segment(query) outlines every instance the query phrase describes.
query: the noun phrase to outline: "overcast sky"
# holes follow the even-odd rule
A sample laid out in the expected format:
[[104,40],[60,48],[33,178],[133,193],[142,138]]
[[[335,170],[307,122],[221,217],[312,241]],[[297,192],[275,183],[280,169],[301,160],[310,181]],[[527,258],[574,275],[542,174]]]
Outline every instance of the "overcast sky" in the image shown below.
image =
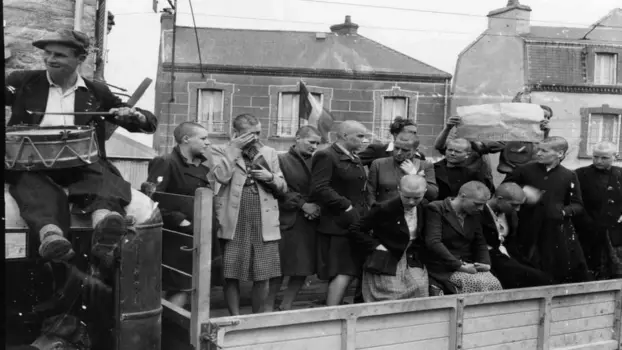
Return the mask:
[[[359,33],[426,63],[453,74],[458,54],[487,27],[487,12],[507,5],[506,0],[305,0],[192,0],[197,27],[211,27],[309,31],[329,31],[329,25],[342,23],[346,15],[350,15],[353,22],[359,25]],[[107,0],[109,10],[113,12],[116,24],[108,38],[108,59],[105,76],[109,83],[126,88],[131,93],[146,76],[152,78],[154,82],[137,106],[154,110],[155,83],[160,33],[160,15],[153,12],[152,0]],[[586,27],[600,19],[615,7],[620,7],[620,0],[521,0],[521,4],[532,7],[531,19],[532,25]],[[189,0],[178,0],[177,26],[193,26]],[[136,135],[138,140],[151,146],[151,137]],[[159,0],[158,10],[168,6],[167,0]]]

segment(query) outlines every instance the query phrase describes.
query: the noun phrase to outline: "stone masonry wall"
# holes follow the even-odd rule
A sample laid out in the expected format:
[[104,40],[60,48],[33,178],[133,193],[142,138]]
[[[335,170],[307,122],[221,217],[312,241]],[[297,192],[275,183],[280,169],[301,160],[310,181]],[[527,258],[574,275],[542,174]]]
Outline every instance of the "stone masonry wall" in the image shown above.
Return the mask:
[[[172,133],[175,126],[184,121],[197,119],[197,88],[225,89],[225,119],[230,119],[242,113],[250,113],[258,117],[262,123],[262,138],[266,144],[282,151],[287,150],[293,142],[292,138],[275,137],[273,133],[278,107],[278,92],[292,92],[297,90],[296,84],[300,81],[301,77],[290,77],[212,74],[207,71],[203,79],[199,73],[183,72],[175,72],[174,95],[176,100],[170,104],[171,95],[170,72],[160,70],[156,84],[156,98],[157,104],[154,109],[159,119],[159,126],[154,139],[154,148],[161,154],[169,152],[173,145]],[[421,142],[421,151],[430,156],[439,156],[433,147],[434,140],[443,127],[445,104],[445,83],[405,82],[334,79],[302,78],[311,92],[323,93],[325,99],[324,105],[338,121],[345,120],[359,120],[371,130],[374,126],[374,117],[378,119],[382,104],[378,94],[394,95],[395,91],[412,95],[408,115],[416,121]],[[228,136],[214,134],[209,137],[215,144],[228,141]]]
[[[41,56],[40,50],[32,46],[32,41],[39,39],[50,33],[62,28],[74,28],[75,0],[3,0],[4,19],[6,23],[4,30],[5,48],[10,50],[10,57],[5,57],[5,75],[15,70],[23,69],[27,70],[44,68]],[[95,23],[97,0],[84,0],[83,22],[81,30],[89,35],[92,46],[95,42]],[[95,67],[94,63],[95,55],[91,53],[81,68],[81,74],[88,78],[92,78]]]

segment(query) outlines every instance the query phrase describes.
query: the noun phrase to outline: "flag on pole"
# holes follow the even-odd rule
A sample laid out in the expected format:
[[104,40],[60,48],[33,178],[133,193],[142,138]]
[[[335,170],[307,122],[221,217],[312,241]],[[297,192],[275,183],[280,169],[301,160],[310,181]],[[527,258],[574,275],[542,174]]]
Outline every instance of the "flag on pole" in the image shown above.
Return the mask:
[[299,118],[307,120],[309,125],[316,126],[320,132],[322,137],[322,142],[329,142],[329,133],[334,123],[334,118],[327,109],[323,107],[321,103],[309,92],[304,83],[300,81],[299,115]]

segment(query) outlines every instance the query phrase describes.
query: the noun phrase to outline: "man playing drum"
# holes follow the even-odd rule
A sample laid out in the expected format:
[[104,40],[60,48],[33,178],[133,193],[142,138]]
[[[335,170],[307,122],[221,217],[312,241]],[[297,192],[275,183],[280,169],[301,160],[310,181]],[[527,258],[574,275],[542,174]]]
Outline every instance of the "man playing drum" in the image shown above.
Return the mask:
[[[42,39],[33,42],[34,46],[44,51],[45,70],[15,71],[6,78],[5,103],[13,109],[8,125],[13,126],[24,124],[33,126],[33,132],[39,127],[58,128],[60,135],[64,127],[74,126],[94,127],[99,153],[98,161],[71,168],[24,171],[5,171],[10,193],[18,204],[21,215],[33,233],[37,233],[40,240],[39,253],[46,260],[69,260],[74,254],[71,244],[65,237],[70,227],[69,201],[83,214],[91,213],[93,229],[92,254],[99,260],[110,263],[120,239],[126,229],[125,208],[131,200],[131,185],[123,179],[118,171],[106,158],[105,145],[106,121],[125,128],[131,132],[155,133],[158,121],[152,113],[138,109],[131,108],[121,102],[104,84],[82,78],[77,70],[87,57],[89,39],[84,33],[66,29],[62,29]],[[77,115],[73,112],[100,112],[107,117]],[[68,195],[64,192],[63,187],[68,187]],[[52,147],[45,144],[38,147]]]

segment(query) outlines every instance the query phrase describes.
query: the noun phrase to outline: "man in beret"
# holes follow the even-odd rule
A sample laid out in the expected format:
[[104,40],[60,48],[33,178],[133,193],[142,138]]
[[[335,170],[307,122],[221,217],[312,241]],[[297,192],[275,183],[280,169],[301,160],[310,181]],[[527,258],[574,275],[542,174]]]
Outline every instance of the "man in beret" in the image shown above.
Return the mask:
[[[69,201],[74,202],[74,208],[85,214],[91,214],[94,231],[92,253],[95,258],[108,264],[114,260],[119,240],[126,230],[125,207],[131,202],[131,185],[122,178],[119,172],[106,158],[105,143],[105,121],[125,128],[131,132],[155,133],[158,121],[152,113],[136,108],[130,108],[111,92],[105,84],[85,79],[79,75],[79,68],[88,56],[89,40],[84,33],[66,29],[62,29],[40,40],[34,41],[33,45],[42,50],[46,70],[16,71],[7,76],[5,90],[5,104],[11,107],[12,112],[8,125],[12,126],[20,124],[57,127],[79,125],[94,127],[98,143],[100,160],[94,163],[73,168],[41,171],[5,171],[10,193],[19,205],[21,215],[33,233],[38,235],[40,242],[39,253],[44,259],[66,261],[75,255],[71,244],[65,237],[70,227]],[[108,116],[76,116],[72,112],[111,112]],[[68,114],[44,114],[53,112],[63,112]],[[63,187],[68,187],[68,195],[64,192]]]

